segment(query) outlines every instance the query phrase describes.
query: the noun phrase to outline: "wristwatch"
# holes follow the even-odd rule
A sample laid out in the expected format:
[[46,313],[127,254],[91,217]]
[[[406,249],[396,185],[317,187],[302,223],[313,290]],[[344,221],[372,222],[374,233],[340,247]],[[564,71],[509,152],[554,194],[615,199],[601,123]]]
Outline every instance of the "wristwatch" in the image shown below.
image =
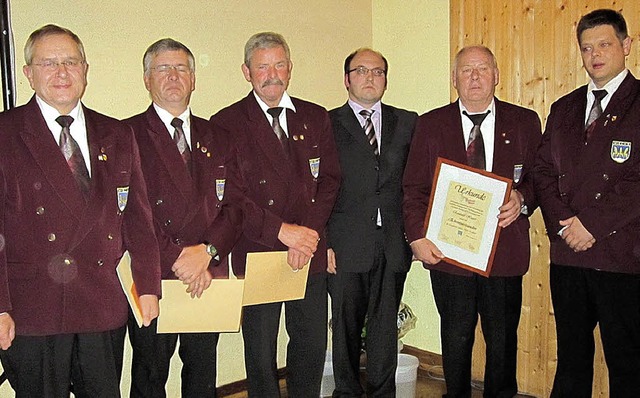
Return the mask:
[[206,252],[213,258],[217,257],[218,252],[216,248],[213,244],[209,243],[210,244],[206,244]]

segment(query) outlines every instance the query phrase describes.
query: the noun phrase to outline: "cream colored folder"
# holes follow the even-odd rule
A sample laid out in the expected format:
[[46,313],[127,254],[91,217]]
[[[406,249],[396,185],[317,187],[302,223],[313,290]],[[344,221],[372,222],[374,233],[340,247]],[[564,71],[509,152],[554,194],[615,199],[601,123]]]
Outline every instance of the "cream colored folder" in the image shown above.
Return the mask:
[[187,286],[178,280],[162,280],[162,298],[160,302],[160,313],[157,324],[158,333],[218,332],[238,332],[240,327],[242,307],[244,280],[231,279],[214,279],[208,289],[204,291],[200,298],[191,298],[190,294],[186,292]]
[[246,263],[243,305],[247,306],[251,305],[302,299],[305,295],[309,269],[309,264],[306,264],[302,270],[294,272],[287,262],[287,251],[283,252],[264,252],[248,253]]
[[131,259],[128,251],[125,251],[117,266],[116,271],[123,289],[133,313],[136,321],[139,327],[142,327],[143,323],[143,318],[138,299],[139,296],[136,289],[131,269]]

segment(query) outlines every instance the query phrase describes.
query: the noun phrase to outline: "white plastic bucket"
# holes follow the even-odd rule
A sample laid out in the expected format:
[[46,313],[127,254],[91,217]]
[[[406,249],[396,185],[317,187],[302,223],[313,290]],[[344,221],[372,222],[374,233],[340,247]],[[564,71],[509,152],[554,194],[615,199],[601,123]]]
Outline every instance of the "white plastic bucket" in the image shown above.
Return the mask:
[[414,356],[400,353],[398,356],[398,364],[396,372],[396,398],[414,398],[416,394],[417,375],[417,371],[419,364],[418,358]]
[[[395,377],[396,385],[396,398],[414,398],[416,393],[417,375],[417,371],[419,364],[418,358],[414,356],[400,353],[398,356],[398,364]],[[321,387],[321,397],[330,397],[335,389],[335,385],[331,352],[329,351],[326,356]]]

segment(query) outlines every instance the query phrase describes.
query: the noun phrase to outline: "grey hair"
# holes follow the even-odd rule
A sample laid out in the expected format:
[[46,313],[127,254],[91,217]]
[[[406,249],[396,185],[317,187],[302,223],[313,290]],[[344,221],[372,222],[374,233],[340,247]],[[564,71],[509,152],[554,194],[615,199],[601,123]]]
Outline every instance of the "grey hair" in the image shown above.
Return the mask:
[[284,49],[287,61],[290,61],[290,50],[286,41],[282,35],[274,32],[261,32],[251,36],[245,45],[244,52],[244,62],[246,66],[249,66],[251,57],[256,49],[263,49],[281,47]]
[[148,75],[150,71],[152,59],[159,54],[168,51],[183,51],[187,54],[189,66],[192,72],[195,72],[195,59],[190,49],[180,42],[170,38],[165,38],[157,41],[148,47],[143,57],[143,62],[144,74]]

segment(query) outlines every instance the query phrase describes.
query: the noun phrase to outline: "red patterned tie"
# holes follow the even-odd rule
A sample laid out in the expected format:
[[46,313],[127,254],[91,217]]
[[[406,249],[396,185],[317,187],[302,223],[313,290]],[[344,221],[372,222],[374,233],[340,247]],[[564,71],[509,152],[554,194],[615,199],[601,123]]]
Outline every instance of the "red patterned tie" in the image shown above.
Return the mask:
[[279,117],[283,109],[282,107],[273,107],[275,108],[270,108],[266,111],[273,117],[272,127],[282,146],[286,156],[289,157],[289,151],[288,138],[281,125],[279,119]]
[[175,128],[173,138],[174,143],[176,144],[180,154],[188,170],[190,170],[191,153],[189,148],[183,128],[183,121],[179,118],[175,118],[171,121],[171,125]]
[[486,169],[486,164],[484,143],[480,126],[490,111],[480,114],[469,114],[463,110],[463,114],[470,118],[474,125],[469,136],[469,142],[467,148],[467,164],[472,167],[484,170]]
[[593,90],[592,92],[594,95],[595,99],[590,111],[587,121],[585,124],[585,144],[588,142],[594,130],[596,125],[595,121],[599,118],[603,111],[601,104],[602,99],[607,95],[607,90]]
[[62,129],[59,142],[59,146],[76,181],[85,198],[87,197],[89,190],[90,179],[86,164],[79,146],[70,133],[70,126],[74,121],[73,117],[66,115],[62,115],[55,119],[57,123],[61,125]]

